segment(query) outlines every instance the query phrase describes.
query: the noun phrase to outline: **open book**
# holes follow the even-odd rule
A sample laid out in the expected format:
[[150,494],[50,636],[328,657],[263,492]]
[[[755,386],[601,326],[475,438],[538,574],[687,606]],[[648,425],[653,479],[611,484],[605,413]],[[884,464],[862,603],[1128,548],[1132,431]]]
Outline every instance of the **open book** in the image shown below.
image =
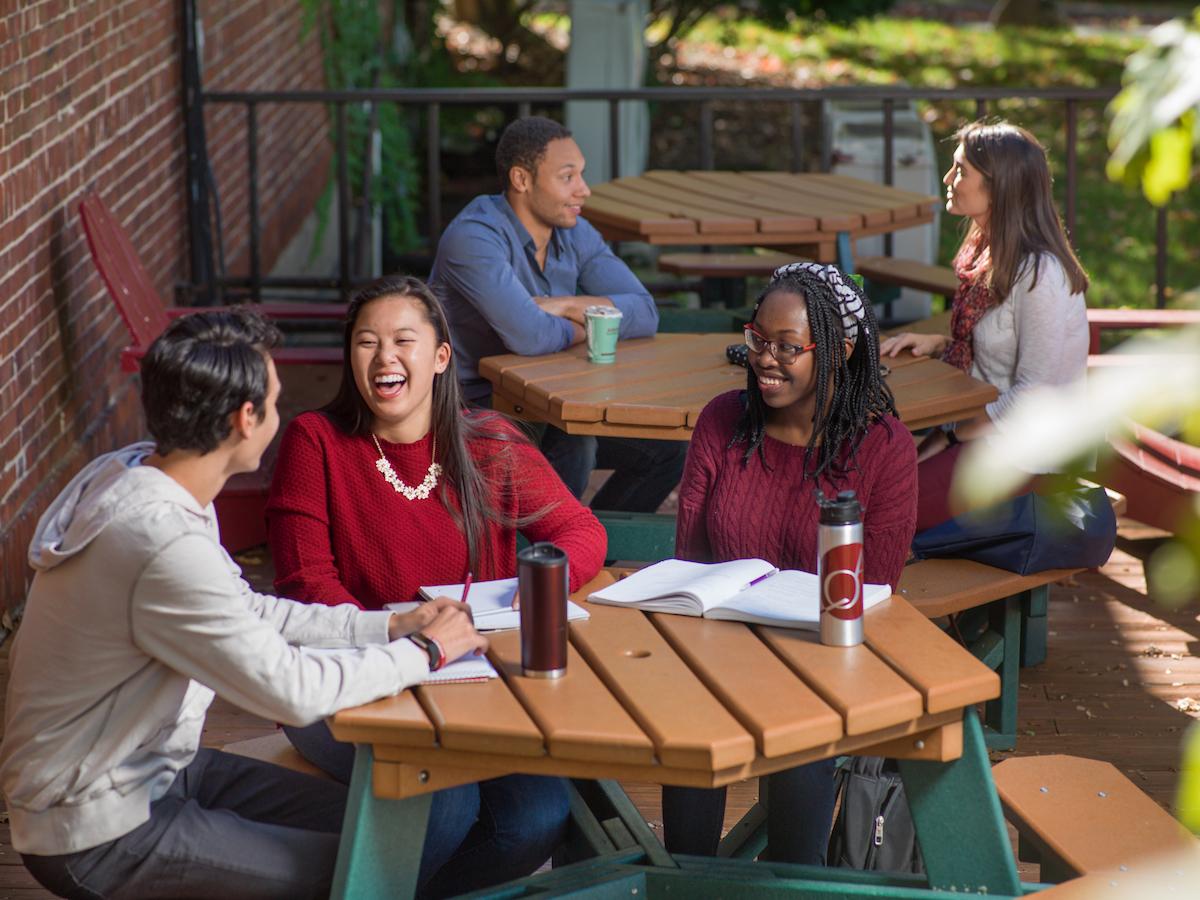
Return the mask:
[[[820,594],[818,579],[815,574],[794,570],[781,571],[762,559],[748,559],[709,564],[670,559],[649,566],[589,596],[591,602],[632,607],[645,611],[671,613],[784,627],[815,629],[819,628]],[[889,598],[893,592],[888,585],[863,584],[864,611]]]
[[[498,673],[486,656],[477,656],[469,654],[443,666],[440,670],[428,673],[420,684],[452,683],[457,682],[485,682],[490,679],[498,677]],[[344,652],[340,649],[307,647],[308,652],[323,655]],[[393,604],[399,606],[412,606],[416,604]]]
[[[518,578],[473,582],[466,601],[471,608],[477,630],[482,632],[518,629],[520,625],[519,610],[511,608],[518,586]],[[441,595],[455,600],[462,597],[464,584],[421,586],[418,591],[427,601]],[[568,600],[568,621],[589,619],[589,613],[582,607]],[[386,603],[386,608],[395,611],[408,611],[416,604]]]

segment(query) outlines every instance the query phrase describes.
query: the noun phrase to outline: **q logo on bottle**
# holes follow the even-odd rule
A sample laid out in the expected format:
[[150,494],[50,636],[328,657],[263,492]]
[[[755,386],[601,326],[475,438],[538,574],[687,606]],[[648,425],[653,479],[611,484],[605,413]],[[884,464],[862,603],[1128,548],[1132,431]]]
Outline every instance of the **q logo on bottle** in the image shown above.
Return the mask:
[[863,616],[862,588],[863,545],[859,543],[845,543],[830,549],[826,554],[822,568],[824,575],[822,586],[822,612],[844,620],[853,620]]

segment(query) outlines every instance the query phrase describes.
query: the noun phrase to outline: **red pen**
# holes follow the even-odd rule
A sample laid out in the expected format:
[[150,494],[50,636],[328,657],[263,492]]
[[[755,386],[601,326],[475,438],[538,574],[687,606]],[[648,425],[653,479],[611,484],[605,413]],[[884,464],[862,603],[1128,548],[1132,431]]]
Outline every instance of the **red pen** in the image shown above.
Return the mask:
[[467,603],[469,591],[472,584],[473,577],[471,572],[468,570],[464,584],[460,602]]

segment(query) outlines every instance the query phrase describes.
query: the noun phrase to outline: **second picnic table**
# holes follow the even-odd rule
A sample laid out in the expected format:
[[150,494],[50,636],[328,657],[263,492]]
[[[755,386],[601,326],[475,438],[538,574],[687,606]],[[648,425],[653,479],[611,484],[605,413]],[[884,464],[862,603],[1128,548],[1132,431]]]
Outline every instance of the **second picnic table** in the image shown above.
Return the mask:
[[[493,407],[521,419],[547,422],[571,434],[688,440],[702,408],[720,393],[746,387],[746,370],[726,361],[725,347],[738,341],[738,334],[715,334],[660,334],[654,337],[620,342],[614,364],[600,365],[588,362],[586,347],[581,344],[558,353],[532,357],[509,354],[482,358],[478,371],[493,384]],[[998,395],[996,389],[939,360],[906,355],[886,361],[887,377],[901,420],[912,430],[973,417]]]
[[797,173],[758,171],[652,171],[594,186],[583,215],[609,240],[639,241],[656,245],[737,245],[784,248],[821,262],[836,262],[846,272],[854,271],[851,241],[864,236],[883,234],[931,222],[940,198],[831,173]]

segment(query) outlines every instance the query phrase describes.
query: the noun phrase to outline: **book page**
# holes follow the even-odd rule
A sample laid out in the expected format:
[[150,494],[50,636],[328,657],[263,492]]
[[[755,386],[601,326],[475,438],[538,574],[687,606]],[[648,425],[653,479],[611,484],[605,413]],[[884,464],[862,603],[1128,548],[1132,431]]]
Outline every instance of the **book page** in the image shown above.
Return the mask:
[[486,656],[466,655],[446,665],[436,672],[431,672],[422,680],[421,684],[431,684],[451,682],[474,681],[485,681],[499,676]]
[[[484,632],[514,630],[520,627],[519,609],[513,609],[512,602],[518,588],[518,578],[473,582],[466,601],[471,608],[477,630]],[[456,600],[461,597],[464,585],[423,586],[419,590],[423,597],[429,600],[442,595]],[[580,621],[590,618],[590,614],[582,607],[568,599],[568,621]],[[399,612],[407,612],[416,607],[416,602],[386,604],[385,608]]]
[[643,610],[700,615],[744,588],[755,579],[775,571],[772,565],[760,559],[737,560],[716,564],[707,564],[671,559],[648,566],[591,595],[588,600],[617,605],[631,605]]
[[[796,570],[784,570],[738,593],[708,613],[708,617],[716,619],[731,619],[785,627],[818,629],[820,617],[820,598],[818,578],[815,574]],[[892,593],[889,585],[863,584],[864,611],[890,597]]]

